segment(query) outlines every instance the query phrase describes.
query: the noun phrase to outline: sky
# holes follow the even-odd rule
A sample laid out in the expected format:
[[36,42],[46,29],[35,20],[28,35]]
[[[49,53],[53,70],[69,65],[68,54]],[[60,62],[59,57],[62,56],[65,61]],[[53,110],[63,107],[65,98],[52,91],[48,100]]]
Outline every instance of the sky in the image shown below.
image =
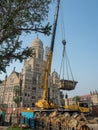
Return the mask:
[[[56,34],[55,41],[53,56],[51,70],[51,72],[56,71],[60,74],[60,70],[62,55],[62,51],[63,47],[62,44],[62,40],[66,40],[67,44],[66,45],[67,54],[70,62],[70,64],[74,78],[74,80],[78,81],[78,82],[74,90],[70,91],[62,91],[66,94],[67,93],[69,97],[72,97],[78,95],[85,95],[90,93],[90,91],[94,91],[97,90],[98,92],[98,12],[98,0],[61,0],[60,5],[60,9],[58,21]],[[31,33],[33,34],[28,35],[28,36],[24,34],[24,35],[21,36],[21,40],[23,41],[23,46],[30,46],[32,42],[37,36],[37,34]],[[20,72],[23,66],[23,63],[19,63],[17,60],[17,62],[13,62],[8,68],[7,66],[7,75],[11,75],[10,74],[15,66],[17,70],[15,71]],[[38,33],[38,37],[43,41],[44,47],[49,46],[50,46],[51,40],[51,36],[46,36]],[[50,8],[49,16],[49,20],[53,25],[54,15],[55,3],[53,3]],[[1,75],[0,73],[0,79],[4,79],[4,78],[6,74],[2,73]]]

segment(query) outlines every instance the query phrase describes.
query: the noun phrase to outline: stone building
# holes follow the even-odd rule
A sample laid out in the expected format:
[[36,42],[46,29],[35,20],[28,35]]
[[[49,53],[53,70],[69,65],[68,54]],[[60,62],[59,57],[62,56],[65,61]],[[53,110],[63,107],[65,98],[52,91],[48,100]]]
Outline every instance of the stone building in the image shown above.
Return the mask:
[[0,83],[0,104],[7,104],[9,108],[10,107],[16,107],[16,105],[14,101],[13,100],[13,99],[15,95],[14,90],[14,86],[17,86],[15,85],[20,86],[20,82],[19,73],[18,74],[15,70],[15,68],[9,76],[9,77],[6,76],[4,81],[3,81],[1,85]]
[[[98,93],[96,89],[95,91],[91,92],[89,93],[91,94],[82,95],[78,97],[80,97],[80,101],[84,101],[85,103],[85,101],[89,103],[89,105],[92,105],[90,106],[94,105],[98,105]],[[74,96],[73,98],[68,98],[68,103],[71,105],[77,103],[73,100]],[[65,98],[65,102],[66,104],[66,100]]]
[[[21,106],[24,107],[34,107],[36,102],[42,97],[43,91],[41,87],[42,81],[42,77],[43,71],[45,67],[47,56],[49,50],[48,46],[47,48],[45,56],[46,56],[44,59],[44,50],[42,41],[38,38],[37,38],[35,39],[34,39],[31,45],[31,47],[33,51],[32,57],[30,57],[26,60],[24,62],[22,71],[19,73],[15,72],[15,68],[13,71],[6,79],[2,84],[1,86],[2,86],[0,91],[1,103],[9,104],[8,105],[8,107],[16,107],[16,105],[13,101],[13,97],[15,96],[15,92],[13,90],[15,85],[18,85],[20,90],[21,96],[22,94],[22,99]],[[48,97],[51,98],[58,104],[63,96],[62,91],[61,93],[58,89],[58,85],[59,77],[55,70],[49,77],[49,78]]]
[[90,92],[91,98],[91,103],[94,105],[98,105],[98,91],[96,90],[92,92]]
[[0,101],[1,105],[3,102],[4,90],[5,86],[5,82],[3,80],[1,84],[0,82]]
[[[44,68],[45,68],[47,56],[48,51],[46,51],[45,60],[44,57],[44,50],[42,41],[40,39],[36,38],[35,41],[34,39],[31,45],[32,50],[33,48],[34,54],[27,60],[25,60],[21,74],[22,74],[22,91],[23,99],[22,106],[27,107],[33,107],[35,106],[35,102],[39,101],[38,100],[42,98],[42,93],[43,95],[42,91],[43,92],[41,87],[42,81],[42,76]],[[60,96],[57,96],[61,94],[61,93],[58,89],[58,84],[53,82],[55,80],[52,78],[57,78],[58,81],[58,77],[53,77],[54,74],[52,74],[52,77],[50,74],[49,80],[48,93],[48,97],[53,99],[57,104],[58,102],[58,98],[60,98]]]
[[41,40],[37,38],[32,42],[31,47],[33,49],[33,53],[35,53],[30,58],[24,61],[24,63],[23,68],[21,74],[22,72],[22,91],[23,99],[22,106],[26,107],[30,107],[34,106],[36,101],[40,98],[41,98],[42,93],[41,84],[41,80],[43,69],[45,65],[45,61],[43,60],[44,52],[43,44]]
[[53,97],[57,100],[55,101],[58,102],[59,106],[63,106],[64,104],[64,96],[63,91],[56,89],[60,87],[59,86],[60,77],[56,71],[54,70],[52,74],[52,84],[53,90],[51,89],[53,92],[51,92],[51,96],[56,95]]

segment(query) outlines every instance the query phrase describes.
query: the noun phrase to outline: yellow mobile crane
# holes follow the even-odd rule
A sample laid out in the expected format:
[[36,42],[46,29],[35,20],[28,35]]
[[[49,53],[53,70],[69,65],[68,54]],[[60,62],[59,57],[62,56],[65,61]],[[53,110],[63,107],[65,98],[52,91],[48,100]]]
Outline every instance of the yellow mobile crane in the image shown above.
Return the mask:
[[[43,90],[43,92],[42,99],[37,102],[36,103],[35,105],[37,106],[32,109],[24,109],[22,112],[24,113],[25,111],[25,115],[31,112],[34,113],[34,118],[38,118],[40,117],[42,113],[48,114],[54,111],[54,108],[57,108],[57,105],[51,101],[48,100],[48,80],[51,70],[52,59],[53,53],[54,45],[56,30],[57,23],[58,17],[59,8],[60,0],[57,0],[56,14],[55,16],[53,28],[51,43],[50,49],[48,54],[45,68],[43,74],[42,84],[41,86]],[[51,110],[48,109],[52,108],[51,109]]]
[[[62,113],[63,114],[67,112],[70,114],[72,114],[76,112],[84,112],[82,113],[87,112],[89,112],[88,107],[85,103],[85,106],[82,102],[82,104],[78,104],[78,107],[77,105],[73,106],[67,105],[69,106],[63,106],[63,108],[60,107],[55,104],[51,99],[51,102],[48,98],[48,81],[51,70],[52,58],[53,54],[54,44],[56,32],[57,22],[58,18],[59,8],[60,0],[57,0],[57,4],[55,17],[54,22],[52,36],[50,49],[48,54],[45,68],[43,74],[42,84],[41,86],[43,90],[42,100],[41,98],[38,102],[35,103],[37,104],[34,104],[37,106],[32,109],[24,109],[22,112],[22,114],[26,114],[25,115],[29,113],[30,115],[30,113],[34,113],[34,118],[39,118],[44,114],[48,115],[49,114],[52,112],[55,112],[53,111],[58,110],[58,112]],[[60,88],[57,89],[66,90],[70,90],[74,89],[75,86],[77,82],[74,81],[74,82],[70,80],[60,80]],[[64,47],[65,45],[65,41],[63,41]]]
[[[90,112],[89,107],[85,104],[87,103],[82,103],[82,106],[80,102],[78,105],[72,106],[64,106],[62,110],[60,108],[59,110],[59,106],[58,106],[52,101],[48,100],[48,80],[51,70],[52,58],[53,54],[54,44],[56,32],[57,22],[58,18],[59,8],[60,0],[57,0],[57,5],[55,17],[54,22],[53,30],[52,35],[51,44],[47,59],[46,64],[43,75],[42,85],[43,91],[42,100],[41,98],[38,102],[37,101],[35,105],[39,108],[43,109],[44,112],[44,109],[46,113],[46,111],[49,112],[48,110],[51,109],[54,111],[55,108],[58,108],[58,112],[59,111],[63,113],[66,112],[72,113],[77,112],[81,112],[85,113],[86,111],[86,113]],[[61,83],[60,89],[63,90],[70,90],[74,89],[76,84],[77,84],[77,82],[73,80],[74,81],[68,80],[61,80],[60,85]],[[65,48],[66,42],[65,39],[64,41],[63,39],[63,44]],[[63,52],[64,54],[64,50],[66,49],[64,48]],[[37,112],[38,110],[36,109],[35,111]]]
[[54,101],[48,101],[47,94],[48,96],[48,80],[51,70],[52,58],[53,54],[54,44],[56,32],[57,22],[58,18],[59,8],[60,0],[57,0],[57,5],[55,19],[54,18],[54,23],[52,35],[51,44],[49,52],[47,59],[46,64],[43,75],[42,85],[43,91],[43,95],[42,99],[37,102],[36,105],[37,107],[42,108],[55,108],[58,106],[54,103],[52,102]]

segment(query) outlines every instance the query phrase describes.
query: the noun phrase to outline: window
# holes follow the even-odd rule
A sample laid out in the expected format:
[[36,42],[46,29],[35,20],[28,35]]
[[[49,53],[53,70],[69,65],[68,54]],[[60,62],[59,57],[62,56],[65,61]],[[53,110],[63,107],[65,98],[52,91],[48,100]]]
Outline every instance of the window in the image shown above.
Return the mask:
[[88,108],[88,103],[80,103],[79,107],[80,105],[80,107],[84,107]]
[[10,81],[11,84],[14,83],[14,77],[12,77],[11,76]]
[[32,107],[35,107],[35,105],[36,104],[32,103]]
[[41,65],[37,64],[36,63],[36,67],[39,67]]
[[32,87],[32,90],[36,90],[36,87]]
[[26,96],[27,96],[27,93],[23,94]]
[[35,96],[32,96],[32,99],[35,99]]

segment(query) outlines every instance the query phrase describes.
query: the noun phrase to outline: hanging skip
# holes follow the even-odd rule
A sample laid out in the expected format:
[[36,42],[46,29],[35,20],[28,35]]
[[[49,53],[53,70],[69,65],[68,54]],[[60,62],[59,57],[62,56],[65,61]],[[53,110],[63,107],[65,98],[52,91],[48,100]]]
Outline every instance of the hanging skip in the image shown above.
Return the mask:
[[[78,81],[74,81],[74,79],[71,68],[67,54],[66,49],[66,40],[64,40],[62,41],[63,47],[63,51],[61,64],[60,73],[60,78],[61,76],[60,82],[59,89],[64,90],[71,90],[75,89],[77,82]],[[65,67],[66,67],[66,71],[67,75],[66,76],[66,80],[65,77]],[[69,77],[69,72],[71,76],[71,80]],[[66,61],[66,66],[65,64],[65,59]]]

